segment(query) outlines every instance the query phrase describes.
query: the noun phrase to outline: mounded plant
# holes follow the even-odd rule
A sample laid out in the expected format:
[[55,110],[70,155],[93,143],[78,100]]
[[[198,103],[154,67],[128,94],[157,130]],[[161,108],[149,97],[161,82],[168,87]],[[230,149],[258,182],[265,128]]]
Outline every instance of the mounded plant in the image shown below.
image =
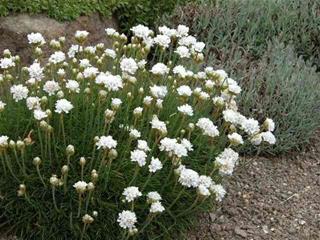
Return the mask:
[[239,157],[237,149],[246,142],[257,144],[274,144],[276,140],[272,132],[275,127],[272,119],[267,119],[260,125],[257,120],[243,116],[237,109],[236,97],[242,91],[236,81],[228,77],[225,71],[202,66],[204,44],[188,34],[188,27],[181,25],[176,29],[170,29],[164,26],[159,28],[160,34],[156,35],[145,26],[139,25],[132,28],[133,37],[129,39],[113,29],[106,29],[106,36],[114,40],[113,49],[106,49],[104,45],[86,46],[86,40],[89,33],[85,31],[77,31],[75,35],[76,43],[70,47],[65,46],[63,37],[50,41],[51,54],[47,59],[43,54],[42,49],[46,42],[40,33],[30,33],[27,38],[33,50],[34,62],[29,66],[22,66],[18,56],[12,56],[9,50],[5,50],[0,62],[1,73],[0,78],[1,90],[0,113],[0,208],[4,226],[23,239],[170,239],[176,237],[188,227],[197,213],[210,210],[216,201],[221,201],[226,192],[221,183],[224,177],[232,174]]
[[[277,123],[277,127],[275,131],[277,138],[278,144],[271,146],[261,146],[260,151],[276,154],[288,152],[293,149],[298,149],[308,144],[311,138],[320,126],[320,75],[310,61],[304,61],[302,57],[297,55],[292,45],[287,46],[277,40],[270,42],[267,50],[256,66],[251,66],[247,72],[240,72],[244,76],[241,84],[243,87],[243,91],[239,100],[240,109],[245,114],[251,113],[257,119],[263,119],[265,114]],[[253,150],[251,147],[245,150]]]

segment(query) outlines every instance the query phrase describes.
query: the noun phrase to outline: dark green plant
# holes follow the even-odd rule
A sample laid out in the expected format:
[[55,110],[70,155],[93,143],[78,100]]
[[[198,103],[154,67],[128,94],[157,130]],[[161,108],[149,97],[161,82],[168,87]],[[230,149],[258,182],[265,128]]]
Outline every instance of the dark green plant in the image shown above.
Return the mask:
[[40,13],[45,13],[50,17],[62,21],[66,21],[73,20],[82,15],[88,15],[94,12],[98,12],[104,16],[109,16],[113,14],[118,18],[121,29],[126,32],[133,26],[140,23],[145,25],[152,26],[157,19],[165,13],[171,13],[177,4],[181,4],[191,0],[165,0],[161,1],[151,0],[136,0],[138,1],[129,0],[54,0],[50,1],[44,0],[0,0],[0,16],[6,16],[12,12],[19,12],[35,14]]

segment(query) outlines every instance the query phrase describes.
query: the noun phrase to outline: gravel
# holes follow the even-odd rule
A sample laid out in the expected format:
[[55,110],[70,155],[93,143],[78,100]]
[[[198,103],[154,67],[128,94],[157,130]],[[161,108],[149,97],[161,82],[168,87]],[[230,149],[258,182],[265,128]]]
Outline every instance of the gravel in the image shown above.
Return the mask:
[[233,176],[227,180],[226,187],[228,191],[228,195],[214,213],[206,214],[201,217],[197,228],[189,234],[188,240],[207,240],[211,239],[222,240],[241,240],[245,239],[260,240],[274,239],[279,240],[320,240],[320,134],[318,133],[313,145],[309,147],[307,151],[299,153],[293,153],[285,156],[268,158],[264,157],[254,157],[241,159],[240,165]]

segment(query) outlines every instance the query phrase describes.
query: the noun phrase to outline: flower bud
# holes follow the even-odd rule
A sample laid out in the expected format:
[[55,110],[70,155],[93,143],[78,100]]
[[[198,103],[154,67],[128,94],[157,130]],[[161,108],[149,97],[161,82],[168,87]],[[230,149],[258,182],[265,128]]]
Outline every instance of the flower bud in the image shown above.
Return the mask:
[[68,145],[66,149],[66,152],[67,156],[71,156],[75,154],[75,149],[73,145]]
[[94,168],[91,172],[91,178],[92,182],[96,182],[98,178],[98,174],[96,170]]
[[91,89],[88,87],[84,89],[84,93],[86,94],[90,94],[91,93]]
[[90,224],[94,221],[93,217],[89,216],[91,215],[85,214],[82,218],[83,223],[86,224]]
[[12,140],[10,140],[9,143],[9,147],[13,149],[16,147],[16,143]]
[[60,90],[60,91],[57,92],[57,97],[60,99],[64,98],[64,92]]
[[39,166],[41,163],[41,159],[39,157],[35,157],[33,160],[33,163],[35,166]]
[[41,122],[40,120],[40,128],[44,130],[46,130],[48,126],[48,123],[46,121],[42,120]]
[[97,217],[98,216],[98,212],[97,211],[93,211],[92,213],[94,217]]
[[69,166],[67,165],[63,165],[61,169],[62,174],[64,175],[68,173],[69,171]]
[[60,186],[59,185],[59,180],[56,175],[52,175],[50,178],[50,184],[54,187]]
[[20,197],[24,196],[26,193],[26,185],[25,184],[21,184],[20,183],[19,188],[17,192],[17,195]]
[[40,101],[42,105],[43,104],[46,104],[48,102],[48,98],[45,96],[43,96]]
[[118,157],[118,153],[116,149],[112,149],[108,152],[108,156],[110,160],[113,160],[117,158]]
[[19,150],[23,150],[25,147],[25,143],[23,141],[19,140],[16,142],[17,147]]
[[86,164],[86,159],[83,157],[81,157],[79,161],[79,163],[82,167],[83,166]]
[[93,191],[95,188],[94,184],[91,182],[89,182],[87,186],[88,191]]

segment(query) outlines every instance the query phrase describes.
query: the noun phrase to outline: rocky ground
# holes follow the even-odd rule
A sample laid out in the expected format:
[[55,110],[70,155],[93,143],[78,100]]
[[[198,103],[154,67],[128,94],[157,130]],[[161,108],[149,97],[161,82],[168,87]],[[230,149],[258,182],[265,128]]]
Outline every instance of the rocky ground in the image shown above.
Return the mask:
[[222,240],[240,240],[244,239],[253,240],[320,240],[320,133],[314,143],[307,151],[296,154],[292,154],[276,158],[263,158],[265,157],[243,159],[234,176],[226,184],[228,191],[228,195],[216,212],[204,215],[196,231],[190,234],[189,240],[207,240],[211,239]]

